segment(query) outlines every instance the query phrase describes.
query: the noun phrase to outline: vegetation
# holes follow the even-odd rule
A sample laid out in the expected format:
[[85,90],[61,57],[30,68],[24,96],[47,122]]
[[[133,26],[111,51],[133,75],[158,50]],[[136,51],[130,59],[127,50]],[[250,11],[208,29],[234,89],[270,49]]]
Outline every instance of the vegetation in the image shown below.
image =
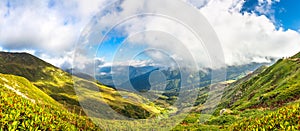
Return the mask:
[[254,117],[249,118],[245,118],[241,121],[235,123],[228,128],[231,130],[254,130],[252,129],[261,130],[300,130],[300,108],[299,103],[297,103],[279,109],[273,112],[258,115]]
[[0,85],[13,91],[14,92],[18,92],[26,97],[30,98],[32,100],[36,103],[47,103],[56,107],[60,107],[63,106],[45,93],[35,86],[30,82],[26,79],[22,77],[11,75],[0,74]]
[[[29,94],[28,97],[18,95],[13,91],[6,87],[1,84],[0,87],[0,129],[7,130],[99,130],[99,128],[90,120],[86,117],[82,116],[72,113],[65,109],[61,107],[56,107],[60,105],[54,101],[49,97],[45,95],[40,95],[45,101],[34,102],[30,100],[37,97]],[[10,80],[7,80],[7,83],[17,83],[20,81],[16,81],[12,78],[16,78],[16,80],[24,80],[25,83],[26,80],[18,77],[10,76],[5,76],[4,78],[2,75],[0,80],[6,78],[11,78]],[[25,91],[26,86],[22,85],[18,85],[19,89]],[[44,94],[38,91],[36,91],[39,93]],[[38,98],[34,100],[39,100]]]
[[[292,57],[283,59],[280,60],[270,67],[263,66],[252,73],[236,81],[225,88],[221,102],[211,117],[203,123],[188,120],[193,119],[199,119],[199,116],[195,115],[191,115],[187,117],[184,124],[178,125],[175,129],[180,129],[196,130],[201,129],[208,130],[299,130],[300,119],[299,114],[299,106],[300,90],[300,53]],[[200,89],[200,92],[194,108],[194,114],[200,113],[207,108],[202,106],[207,99],[209,88],[205,87]],[[232,112],[221,115],[219,113],[223,109],[230,110]]]
[[[101,104],[107,104],[117,111],[119,113],[128,117],[137,118],[145,118],[152,117],[158,115],[164,110],[154,105],[146,105],[149,104],[146,99],[136,94],[132,93],[127,93],[125,94],[131,97],[125,99],[115,90],[99,84],[96,82],[87,80],[73,76],[56,67],[37,58],[29,54],[23,53],[10,53],[0,52],[0,59],[1,57],[0,66],[0,73],[16,75],[22,81],[25,79],[28,79],[27,83],[30,83],[27,92],[31,92],[33,94],[38,90],[42,90],[35,94],[45,94],[49,96],[61,104],[66,108],[71,111],[75,110],[78,115],[82,109],[79,102],[79,98],[76,94],[76,90],[80,92],[86,92],[80,96],[80,101],[84,102],[91,101],[95,104],[101,109]],[[90,109],[91,113],[96,114],[100,112],[95,112],[95,106],[85,106]],[[36,87],[34,91],[32,87]],[[87,98],[91,98],[92,96],[92,100]],[[80,114],[84,116],[84,113]],[[106,114],[111,114],[109,113],[103,113]],[[43,99],[42,97],[39,99]],[[74,86],[76,89],[75,91]]]
[[280,60],[270,67],[264,70],[260,73],[256,75],[245,81],[239,82],[239,84],[234,84],[226,89],[225,95],[223,100],[227,100],[227,105],[223,105],[223,107],[228,108],[232,108],[240,110],[251,108],[260,108],[258,107],[267,108],[276,108],[284,105],[292,101],[298,100],[300,97],[300,63],[299,58],[290,58],[286,59]]
[[[171,112],[175,113],[177,109],[172,109],[171,105],[177,100],[176,95],[169,95],[173,97],[162,94],[155,94],[158,99],[152,102],[140,95],[124,91],[119,91],[90,80],[75,77],[45,62],[27,54],[22,54],[0,53],[0,74],[0,93],[0,130],[100,130],[100,128],[104,130],[165,130],[170,129],[175,126],[172,130],[300,130],[300,53],[292,57],[280,60],[270,67],[263,66],[254,72],[234,82],[230,81],[219,83],[226,85],[224,92],[218,88],[218,84],[214,85],[214,94],[222,95],[221,101],[213,114],[205,114],[206,109],[214,108],[211,105],[203,105],[208,99],[209,87],[201,88],[184,92],[198,91],[199,93],[191,113],[187,114],[184,113],[178,116],[170,116]],[[129,119],[127,120],[119,119],[115,120],[101,119],[105,117],[115,118],[114,113],[109,110],[106,110],[105,105],[114,110],[114,111],[130,118],[140,119],[138,120]],[[92,115],[91,119],[87,118],[83,112],[79,100],[85,104],[87,114]],[[221,114],[220,110],[225,110]],[[96,121],[98,125],[92,123]]]

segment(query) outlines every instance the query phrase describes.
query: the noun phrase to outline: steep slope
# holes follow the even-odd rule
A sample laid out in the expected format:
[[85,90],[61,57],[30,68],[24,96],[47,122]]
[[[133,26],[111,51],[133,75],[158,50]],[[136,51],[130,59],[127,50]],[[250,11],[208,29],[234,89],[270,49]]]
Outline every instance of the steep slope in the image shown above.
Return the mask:
[[[200,93],[196,102],[194,112],[189,115],[182,123],[175,128],[175,130],[199,130],[197,129],[206,130],[300,130],[300,117],[299,113],[300,93],[300,53],[299,53],[292,57],[278,60],[276,63],[269,67],[263,66],[246,76],[232,83],[225,87],[224,92],[217,90],[213,93],[223,93],[222,98],[213,115],[209,114],[203,114],[206,108],[203,104],[207,99],[207,93],[211,90],[207,87],[199,89]],[[200,124],[201,118],[198,116],[209,117],[208,121]]]
[[55,67],[50,64],[45,62],[42,60],[38,59],[34,56],[26,53],[16,53],[0,52],[0,72],[4,74],[13,74],[18,76],[22,76],[33,82],[35,82],[42,79],[45,80],[49,81],[53,80],[53,75],[49,75],[48,72],[47,72],[43,70],[47,67],[52,67],[55,71],[59,71],[59,69]]
[[32,85],[29,81],[24,78],[16,76],[8,75],[4,75],[0,74],[0,130],[99,130],[99,128],[90,120],[86,117],[77,115],[68,111],[55,101],[37,88]]
[[255,77],[261,73],[266,69],[269,68],[266,66],[262,66],[256,70],[250,74],[249,74],[242,78],[232,83],[227,87],[224,90],[222,99],[220,103],[219,108],[231,107],[233,103],[240,99],[241,95],[242,92],[235,88],[233,87],[236,87]]
[[228,129],[237,131],[242,130],[251,130],[255,129],[262,130],[279,130],[277,129],[284,130],[300,130],[300,104],[298,101],[297,103],[293,103],[287,106],[282,107],[274,111],[270,112],[265,112],[264,114],[260,114],[255,116],[250,116],[250,118],[246,118],[231,125]]
[[300,97],[300,59],[298,55],[285,59],[282,59],[270,67],[266,69],[259,74],[254,76],[247,80],[241,81],[230,86],[226,90],[227,92],[232,89],[232,93],[225,94],[224,99],[231,100],[226,106],[235,109],[241,110],[249,108],[257,108],[261,107],[266,108],[276,108],[281,106],[292,101],[298,100]]
[[[137,94],[127,93],[131,96],[130,99],[125,99],[118,93],[113,89],[100,85],[95,82],[75,77],[52,65],[45,62],[29,54],[25,53],[12,53],[0,52],[0,73],[7,74],[11,74],[24,77],[30,81],[33,85],[37,87],[55,100],[64,105],[68,110],[74,110],[78,113],[82,112],[82,109],[79,103],[79,99],[83,101],[88,101],[90,96],[96,96],[92,100],[96,103],[108,104],[119,113],[120,113],[128,117],[137,118],[145,118],[150,117],[160,112],[160,110],[157,110],[155,106],[151,106],[140,102],[148,101]],[[85,91],[86,96],[78,98],[74,89],[74,79],[79,83],[77,88]],[[100,112],[92,112],[96,114]],[[135,107],[133,108],[127,108],[129,107]]]
[[45,103],[49,104],[53,105],[53,106],[61,108],[62,106],[62,105],[50,97],[35,86],[32,84],[26,79],[22,77],[18,76],[10,75],[0,74],[0,84],[2,87],[3,88],[9,89],[10,91],[15,93],[20,96],[33,102],[34,103],[47,104]]

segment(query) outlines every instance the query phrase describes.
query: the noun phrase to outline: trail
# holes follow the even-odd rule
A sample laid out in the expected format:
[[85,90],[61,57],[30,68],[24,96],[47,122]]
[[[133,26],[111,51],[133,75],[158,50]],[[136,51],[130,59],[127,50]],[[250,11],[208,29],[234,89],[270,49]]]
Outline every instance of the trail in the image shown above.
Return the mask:
[[[5,87],[14,92],[18,95],[26,99],[32,101],[30,102],[35,103],[35,100],[29,98],[21,92],[18,90],[6,84],[4,84],[4,88]],[[4,80],[2,81],[9,82],[7,79],[3,78],[0,79]]]

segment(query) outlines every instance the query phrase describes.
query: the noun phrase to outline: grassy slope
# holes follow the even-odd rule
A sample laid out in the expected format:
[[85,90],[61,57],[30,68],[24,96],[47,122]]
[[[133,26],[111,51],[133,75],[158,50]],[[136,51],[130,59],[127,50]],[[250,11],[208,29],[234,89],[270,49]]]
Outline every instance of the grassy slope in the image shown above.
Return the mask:
[[56,107],[62,107],[62,105],[46,94],[39,89],[26,79],[22,77],[10,75],[0,74],[0,85],[11,90],[12,89],[19,92],[23,94],[29,98],[35,101],[35,103],[40,103],[44,104],[47,103],[52,105]]
[[[198,110],[187,117],[184,122],[177,126],[174,130],[180,130],[184,129],[195,130],[199,129],[206,130],[251,130],[255,129],[264,130],[262,129],[271,130],[300,130],[299,104],[300,90],[300,52],[298,54],[290,58],[280,60],[269,68],[262,67],[251,74],[235,82],[226,87],[220,104],[212,117],[204,123],[200,124],[199,119],[200,114]],[[209,90],[206,88],[202,88],[203,93],[199,97],[196,104],[200,104],[194,109],[204,109],[200,106],[207,98],[205,91]],[[223,115],[219,115],[219,111],[224,108],[228,109]]]
[[28,129],[30,130],[35,129],[46,130],[50,129],[59,130],[64,130],[95,129],[99,129],[88,118],[81,116],[76,115],[60,108],[53,107],[52,105],[48,105],[34,104],[30,101],[19,96],[14,93],[9,92],[8,90],[1,87],[1,91],[0,95],[1,99],[0,110],[0,128],[5,130]]
[[299,102],[300,94],[300,52],[294,56],[290,58],[280,60],[272,66],[266,69],[261,73],[242,83],[228,87],[232,90],[243,92],[238,95],[238,100],[234,102],[231,106],[226,106],[230,109],[243,111],[240,113],[247,112],[252,112],[254,114],[238,119],[241,120],[229,126],[229,130],[250,130],[254,129],[265,130],[300,130],[300,100]]
[[255,129],[262,130],[300,130],[300,102],[296,102],[280,108],[274,111],[265,112],[254,116],[250,116],[249,118],[245,118],[240,121],[235,123],[231,125],[228,129],[233,130],[239,131],[240,130],[251,130]]
[[[189,115],[182,123],[177,126],[174,130],[185,130],[183,129],[195,130],[199,129],[206,130],[217,130],[221,129],[230,130],[250,129],[249,127],[258,128],[263,127],[266,129],[270,128],[275,129],[299,129],[300,122],[299,113],[299,102],[293,102],[298,100],[300,83],[299,70],[300,60],[299,62],[300,53],[288,59],[280,60],[272,66],[266,69],[262,68],[250,75],[249,75],[225,88],[225,93],[218,110],[216,112],[206,123],[199,123],[199,115],[198,111]],[[142,105],[137,101],[144,101],[144,99],[134,94],[128,93],[129,99],[123,99],[115,90],[78,78],[74,78],[80,80],[83,85],[80,86],[79,90],[83,90],[87,96],[95,96],[96,101],[108,103],[116,110],[128,115],[137,115],[133,112],[121,112],[131,108],[126,108],[126,105],[135,105],[151,112],[159,112],[158,107],[147,105]],[[40,81],[32,81],[33,84],[38,87],[48,94],[52,93],[59,96],[56,97],[52,95],[52,97],[61,102],[66,101],[71,104],[76,104],[78,98],[76,98],[71,89],[73,88],[71,76],[63,75],[63,71],[56,70],[57,68],[49,66],[51,67],[42,68],[41,74],[51,74],[51,79],[40,77]],[[220,116],[218,112],[223,108],[231,109],[231,111]],[[201,97],[198,101],[201,107],[202,102],[201,99],[205,99],[205,93]],[[122,126],[117,123],[127,123],[123,121],[112,123],[116,126]],[[97,88],[101,91],[96,94],[93,90]],[[99,95],[100,95],[106,99],[99,99]],[[204,114],[200,114],[205,117],[209,117]],[[135,127],[139,127],[139,123],[137,123]],[[0,63],[4,60],[0,58]],[[84,97],[78,99],[86,99]],[[265,124],[269,126],[261,126]],[[65,98],[61,100],[58,98]],[[111,123],[112,121],[107,122]]]
[[[237,93],[231,96],[238,96],[238,98],[231,98],[231,102],[235,103],[228,107],[239,110],[242,110],[250,108],[260,108],[258,107],[267,108],[276,108],[281,106],[292,101],[298,100],[300,97],[300,58],[290,58],[288,59],[280,60],[272,66],[266,69],[261,73],[254,77],[240,84],[234,85],[227,88],[233,90]],[[233,99],[237,99],[236,101]]]
[[[77,115],[68,111],[50,97],[41,91],[24,78],[16,76],[10,75],[6,75],[0,74],[0,129],[9,130],[33,130],[31,129],[40,130],[99,130],[99,128],[94,124],[87,117]],[[21,95],[16,93],[16,91],[21,92],[24,96],[22,97]],[[36,100],[34,102],[30,100]]]
[[[85,91],[85,96],[79,98],[84,101],[89,101],[90,95],[95,97],[91,100],[95,103],[107,103],[114,109],[119,113],[129,117],[138,118],[145,118],[150,117],[154,115],[159,114],[161,109],[154,106],[149,106],[144,98],[135,94],[127,93],[131,96],[130,99],[125,99],[114,90],[98,84],[95,82],[86,80],[72,76],[58,68],[55,67],[29,54],[23,53],[12,53],[0,52],[0,73],[18,75],[16,76],[21,76],[29,80],[33,85],[37,87],[70,110],[74,110],[78,113],[82,111],[79,103],[78,98],[74,89],[74,79],[81,84],[76,84],[78,89]],[[147,104],[142,104],[141,102],[145,103]],[[94,112],[96,114],[100,112]]]

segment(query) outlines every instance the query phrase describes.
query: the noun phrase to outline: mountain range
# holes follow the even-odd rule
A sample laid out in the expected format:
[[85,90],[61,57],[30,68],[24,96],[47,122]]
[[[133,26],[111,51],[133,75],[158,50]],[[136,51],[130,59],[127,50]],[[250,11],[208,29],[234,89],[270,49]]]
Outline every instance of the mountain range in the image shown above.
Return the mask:
[[[196,74],[199,76],[198,80],[200,84],[199,87],[204,87],[211,84],[212,76],[212,72],[213,72],[219,69],[213,69],[205,68],[204,70],[196,71],[191,72],[184,69],[175,69],[168,67],[143,66],[133,67],[135,66],[120,66],[116,65],[112,67],[112,66],[101,67],[96,73],[96,79],[105,85],[112,87],[118,87],[118,89],[130,89],[131,86],[136,90],[140,91],[145,90],[150,90],[151,86],[149,82],[150,76],[152,72],[158,71],[162,72],[164,76],[169,83],[166,83],[166,90],[170,89],[179,88],[179,85],[170,84],[176,81],[180,81],[181,74],[187,73],[191,73]],[[268,65],[271,63],[257,63],[253,62],[253,63],[242,65],[234,66],[230,66],[226,67],[226,73],[227,71],[226,78],[228,80],[236,80],[252,72],[258,68],[263,65]]]
[[[33,100],[42,106],[46,105],[50,105],[54,108],[58,108],[74,112],[78,117],[85,116],[87,111],[90,114],[105,114],[109,117],[113,117],[112,113],[107,110],[93,110],[96,108],[100,108],[107,104],[115,111],[125,116],[132,118],[145,118],[152,117],[158,114],[162,111],[154,106],[139,102],[141,101],[146,102],[147,100],[135,94],[128,92],[126,93],[131,98],[124,98],[115,90],[100,84],[95,81],[84,79],[74,76],[32,55],[25,53],[14,53],[0,52],[0,57],[1,89],[6,90],[2,94],[7,92],[20,94],[26,99]],[[100,97],[92,98],[83,95],[79,98],[77,94],[75,88],[78,90],[84,90],[87,95],[94,95]],[[86,105],[85,112],[83,111],[82,104],[78,100],[85,101],[92,103],[90,105]],[[3,124],[2,122],[0,127],[4,128],[11,124],[10,122]],[[80,85],[75,83],[74,82],[80,83]],[[23,124],[23,121],[18,124]],[[0,107],[3,111],[4,108]],[[1,120],[3,114],[1,114]]]
[[[118,72],[111,72],[112,68],[108,67],[103,68],[99,71],[101,75],[94,78],[85,74],[71,74],[60,69],[32,55],[25,53],[16,53],[0,52],[0,129],[9,130],[23,130],[27,129],[50,130],[101,130],[104,126],[106,131],[116,129],[121,130],[150,129],[154,130],[163,129],[169,123],[175,122],[176,118],[171,117],[170,114],[176,114],[176,110],[172,104],[179,99],[176,94],[177,88],[180,83],[180,74],[177,70],[164,68],[162,69],[155,67],[129,67],[129,75],[126,80],[121,81],[118,85],[125,85],[129,82],[138,91],[147,93],[151,84],[151,74],[158,73],[157,76],[165,75],[166,83],[167,90],[159,90],[166,93],[154,93],[156,99],[150,99],[142,94],[127,90],[117,90],[111,81],[113,73],[118,76]],[[188,92],[199,92],[191,112],[186,112],[187,116],[172,130],[291,130],[300,130],[300,52],[292,57],[280,59],[269,67],[264,64],[252,63],[248,65],[227,67],[227,81],[217,82],[210,86],[210,77],[209,72],[196,72],[201,78],[202,82],[208,82],[209,84],[199,84],[199,88],[194,88],[191,90],[182,90],[185,95],[184,100],[188,100]],[[153,125],[149,123],[135,121],[134,124],[122,119],[108,120],[101,118],[119,118],[110,110],[106,110],[105,105],[107,105],[116,112],[133,119],[161,118],[164,122]],[[211,92],[215,94],[221,99],[217,101],[213,98],[209,98]],[[103,125],[98,125],[93,122],[95,118],[99,119]],[[224,85],[224,88],[218,88],[218,85]],[[69,70],[69,72],[74,72],[74,70]],[[95,117],[87,117],[91,115]]]

